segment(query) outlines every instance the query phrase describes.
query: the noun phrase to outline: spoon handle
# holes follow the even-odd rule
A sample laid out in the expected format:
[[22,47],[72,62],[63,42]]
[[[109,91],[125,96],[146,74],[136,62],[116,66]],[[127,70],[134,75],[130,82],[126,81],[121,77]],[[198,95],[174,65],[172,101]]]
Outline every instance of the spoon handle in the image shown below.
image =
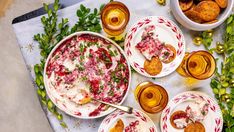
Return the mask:
[[129,114],[131,114],[133,109],[132,107],[125,106],[117,105],[105,102],[102,102],[104,101],[93,99],[99,102],[110,106],[116,108],[125,112]]

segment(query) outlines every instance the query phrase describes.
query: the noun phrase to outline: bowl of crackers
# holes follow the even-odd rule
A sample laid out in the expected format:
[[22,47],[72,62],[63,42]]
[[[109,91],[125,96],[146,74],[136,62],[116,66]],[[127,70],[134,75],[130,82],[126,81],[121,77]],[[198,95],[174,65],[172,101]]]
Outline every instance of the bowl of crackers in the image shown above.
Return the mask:
[[171,0],[170,3],[171,9],[173,14],[177,21],[185,27],[192,30],[198,31],[202,31],[212,29],[217,27],[222,24],[231,13],[234,4],[234,0]]

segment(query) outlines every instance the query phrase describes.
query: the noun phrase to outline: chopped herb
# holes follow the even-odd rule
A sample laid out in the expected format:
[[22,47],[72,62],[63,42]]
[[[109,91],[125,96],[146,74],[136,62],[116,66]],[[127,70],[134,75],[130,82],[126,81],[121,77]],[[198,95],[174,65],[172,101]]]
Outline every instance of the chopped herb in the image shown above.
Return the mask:
[[102,84],[100,87],[101,91],[104,87]]
[[80,52],[83,53],[85,48],[86,47],[82,44],[80,44]]
[[84,77],[81,78],[82,81],[86,81],[88,78],[84,76]]
[[114,94],[113,90],[110,90],[108,94],[111,96],[115,95]]
[[124,78],[124,83],[128,83],[128,79],[126,78]]
[[112,57],[115,56],[114,52],[110,50],[109,49],[110,54]]
[[55,58],[56,61],[59,57],[59,55],[56,55]]
[[94,56],[91,54],[89,54],[89,57],[92,58]]
[[77,66],[79,71],[84,71],[85,68],[81,66]]
[[82,54],[80,57],[81,62],[83,59],[84,61],[84,56]]
[[118,54],[118,51],[116,50],[114,50],[115,56],[119,55]]
[[107,48],[110,49],[111,47],[111,45],[108,45]]

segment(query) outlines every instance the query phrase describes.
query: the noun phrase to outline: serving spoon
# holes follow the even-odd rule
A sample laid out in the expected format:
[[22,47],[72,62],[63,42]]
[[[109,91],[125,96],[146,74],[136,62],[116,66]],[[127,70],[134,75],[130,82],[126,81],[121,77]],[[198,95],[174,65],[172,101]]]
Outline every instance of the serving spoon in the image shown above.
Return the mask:
[[119,105],[113,104],[99,100],[91,97],[86,90],[80,89],[80,92],[82,92],[86,94],[87,96],[85,100],[86,101],[81,102],[83,103],[78,103],[81,105],[86,104],[92,101],[93,100],[103,104],[105,104],[112,107],[116,108],[125,112],[129,114],[132,114],[133,108],[132,107]]
[[128,106],[125,106],[113,104],[99,100],[93,98],[91,99],[99,102],[103,104],[105,104],[118,109],[123,111],[129,114],[132,114],[133,108]]

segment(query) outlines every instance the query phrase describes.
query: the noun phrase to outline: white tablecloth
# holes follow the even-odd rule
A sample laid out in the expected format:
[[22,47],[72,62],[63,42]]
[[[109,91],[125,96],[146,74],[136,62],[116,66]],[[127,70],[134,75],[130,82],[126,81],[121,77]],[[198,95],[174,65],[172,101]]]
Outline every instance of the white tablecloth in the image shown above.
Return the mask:
[[[192,81],[184,78],[179,75],[175,72],[174,72],[168,76],[158,79],[152,80],[154,79],[144,77],[136,73],[132,75],[131,85],[129,94],[125,100],[124,105],[129,105],[137,109],[142,110],[139,105],[136,101],[134,97],[134,90],[137,84],[143,81],[149,80],[164,87],[167,91],[170,99],[179,93],[190,90],[195,90],[202,91],[208,94],[213,97],[212,91],[209,85],[210,79],[205,80],[201,81]],[[127,29],[135,22],[139,19],[148,16],[164,16],[174,21],[180,27],[184,34],[186,42],[186,51],[190,52],[191,51],[204,49],[204,46],[195,46],[192,42],[193,35],[197,33],[188,30],[184,28],[180,24],[176,22],[171,13],[170,9],[169,0],[167,0],[166,6],[159,6],[155,0],[118,0],[126,4],[129,9],[131,14],[129,23]],[[27,67],[33,80],[35,77],[33,67],[36,64],[40,62],[40,53],[38,43],[33,40],[34,34],[43,32],[43,28],[40,20],[41,16],[19,23],[13,25],[18,41],[19,46],[20,48]],[[80,132],[93,132],[97,131],[100,124],[103,118],[92,120],[88,120],[78,119],[70,116],[63,113],[64,119],[68,126],[68,129],[63,129],[59,124],[56,118],[49,112],[44,108],[43,108],[50,123],[52,128],[57,132],[63,131]],[[59,11],[58,18],[69,18],[69,24],[72,25],[77,21],[76,11],[79,7],[81,3],[90,8],[99,8],[102,3],[106,3],[110,0],[85,0],[85,1],[75,5],[66,8]],[[215,42],[222,39],[223,28],[221,26],[215,30],[213,46],[215,46]],[[156,114],[148,114],[154,122],[157,127],[158,131],[160,132],[160,113]]]

